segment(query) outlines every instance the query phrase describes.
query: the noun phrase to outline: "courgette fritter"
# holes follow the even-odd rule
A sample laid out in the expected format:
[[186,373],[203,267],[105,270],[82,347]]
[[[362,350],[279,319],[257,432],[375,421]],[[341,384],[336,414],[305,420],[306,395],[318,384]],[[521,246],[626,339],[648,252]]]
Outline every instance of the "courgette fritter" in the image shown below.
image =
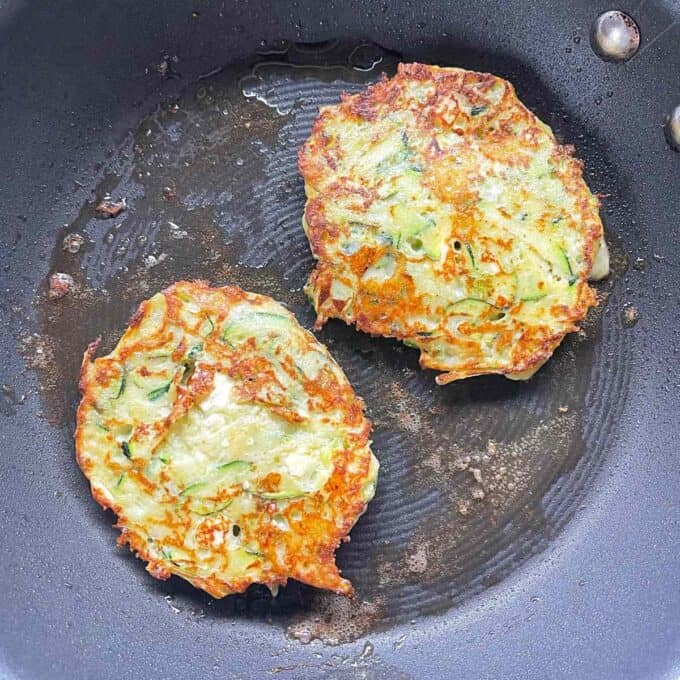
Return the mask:
[[164,580],[174,573],[216,597],[242,592],[252,583],[264,583],[274,591],[289,578],[344,594],[352,594],[352,584],[341,577],[334,560],[334,551],[373,498],[379,466],[369,447],[370,422],[364,417],[364,405],[326,349],[308,332],[300,327],[292,314],[274,300],[233,287],[213,288],[203,282],[180,282],[142,303],[115,349],[109,355],[94,359],[98,340],[84,354],[80,384],[83,397],[78,410],[75,439],[78,463],[91,483],[93,498],[118,516],[119,544],[125,544],[147,563],[149,573]]
[[418,64],[401,64],[395,77],[378,82],[357,95],[344,95],[340,104],[324,107],[298,157],[307,195],[303,224],[317,263],[306,288],[317,312],[317,328],[334,316],[370,334],[393,337],[420,350],[421,366],[443,371],[436,379],[441,384],[479,374],[496,373],[515,379],[529,378],[551,355],[567,333],[575,331],[597,298],[587,282],[597,259],[597,277],[607,273],[608,257],[596,199],[582,178],[582,163],[573,157],[573,147],[559,145],[550,129],[520,102],[510,82],[489,74]]

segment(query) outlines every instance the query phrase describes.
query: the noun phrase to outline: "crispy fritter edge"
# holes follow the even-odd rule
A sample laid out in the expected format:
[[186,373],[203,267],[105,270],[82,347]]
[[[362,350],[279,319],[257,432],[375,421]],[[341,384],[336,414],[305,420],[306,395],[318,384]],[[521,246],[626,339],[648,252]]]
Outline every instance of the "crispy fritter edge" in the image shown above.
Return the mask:
[[[332,238],[337,236],[337,227],[325,219],[322,201],[314,184],[316,169],[310,150],[323,153],[325,134],[325,118],[340,112],[345,116],[371,120],[376,118],[375,105],[388,104],[398,96],[400,84],[412,80],[432,80],[439,83],[452,71],[465,71],[454,67],[441,67],[419,63],[401,63],[395,76],[389,79],[382,73],[379,81],[356,94],[341,93],[341,103],[323,107],[315,121],[310,135],[298,152],[298,168],[304,179],[307,197],[303,218],[313,254],[317,262],[311,276],[320,271],[320,264],[325,258],[322,235],[329,232]],[[598,212],[599,202],[596,195],[594,207],[585,202],[581,209],[591,213],[593,226],[588,232],[584,232],[584,257],[589,266],[584,278],[579,283],[578,300],[570,316],[571,326],[545,340],[533,355],[509,369],[499,370],[476,369],[447,371],[446,366],[434,360],[420,349],[420,367],[445,371],[436,377],[438,385],[444,385],[459,379],[492,373],[497,373],[511,379],[522,380],[528,379],[549,359],[568,333],[580,330],[577,323],[583,320],[590,308],[598,305],[597,296],[585,279],[592,268],[596,253],[594,247],[603,235],[603,226]],[[477,82],[486,80],[489,84],[502,80],[515,104],[533,120],[543,122],[518,99],[513,83],[492,74],[467,71]],[[564,155],[570,162],[572,178],[583,181],[583,162],[573,156],[575,149],[573,145],[560,145],[550,128],[546,126],[552,138],[555,153]],[[357,318],[350,320],[338,317],[374,337],[385,337],[371,326],[370,321],[363,322]],[[316,330],[320,329],[328,319],[317,309]]]
[[[102,339],[99,335],[85,350],[81,365],[78,386],[83,397],[78,405],[74,437],[77,463],[90,483],[91,496],[103,509],[113,511],[118,518],[123,513],[123,509],[98,490],[87,474],[87,465],[83,455],[86,412],[93,404],[88,392],[89,371]],[[368,504],[356,502],[356,510],[320,552],[320,562],[331,569],[337,577],[337,586],[313,584],[308,585],[327,589],[338,594],[354,598],[356,593],[350,581],[341,577],[335,559],[335,552],[342,542],[348,541],[350,531]],[[176,574],[213,597],[218,598],[245,592],[249,586],[256,583],[264,585],[274,591],[277,587],[286,585],[289,577],[282,577],[255,581],[244,579],[237,583],[231,582],[229,588],[220,578],[190,578]],[[146,540],[118,521],[113,526],[121,531],[117,539],[118,546],[127,545],[136,556],[147,563],[146,569],[155,579],[168,580],[174,573],[166,568],[149,553]],[[246,299],[248,295],[265,296],[247,293],[236,286],[211,287],[208,281],[201,280],[188,281],[178,281],[160,292],[164,295],[173,295],[178,286],[189,285],[212,290],[228,290]],[[364,408],[363,400],[355,394],[351,385],[346,382],[362,412],[363,428],[358,436],[368,445],[372,424],[363,412]],[[144,318],[148,300],[144,300],[132,316],[125,331],[118,344],[123,340],[125,333],[137,327]],[[317,343],[317,339],[305,329],[299,327]],[[330,359],[334,362],[333,357],[329,354]]]

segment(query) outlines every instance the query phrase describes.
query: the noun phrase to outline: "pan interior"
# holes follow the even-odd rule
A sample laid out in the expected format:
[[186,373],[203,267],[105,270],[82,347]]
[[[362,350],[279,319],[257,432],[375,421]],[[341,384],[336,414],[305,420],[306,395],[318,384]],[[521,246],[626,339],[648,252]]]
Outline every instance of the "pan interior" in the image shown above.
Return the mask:
[[[319,335],[365,401],[374,424],[374,450],[382,465],[376,498],[337,555],[341,567],[359,595],[354,603],[292,583],[274,600],[261,588],[218,602],[176,580],[154,586],[161,593],[187,599],[213,617],[245,612],[258,619],[274,619],[303,641],[318,637],[334,643],[354,638],[374,627],[384,627],[447,609],[500,580],[545,546],[578,508],[598,467],[627,390],[626,372],[608,370],[607,361],[624,363],[627,345],[616,340],[620,325],[603,323],[607,297],[623,267],[614,240],[614,275],[599,286],[600,306],[591,313],[582,332],[569,336],[545,367],[528,383],[512,382],[496,376],[474,378],[438,389],[432,372],[419,370],[416,352],[387,339],[372,338],[331,320]],[[216,285],[232,283],[286,303],[304,326],[312,326],[315,315],[302,290],[313,263],[300,221],[304,204],[303,184],[296,167],[297,150],[308,135],[319,106],[337,101],[342,91],[357,91],[383,74],[392,75],[400,58],[372,44],[333,41],[315,45],[269,44],[252,64],[236,64],[191,85],[177,101],[161,106],[121,145],[93,188],[92,199],[58,237],[49,270],[72,274],[74,291],[56,302],[39,293],[39,333],[24,338],[25,355],[42,376],[45,413],[68,433],[78,397],[76,387],[80,351],[100,333],[107,349],[113,346],[139,301],[180,278],[203,278]],[[551,125],[564,119],[560,104],[535,78],[533,109]],[[102,219],[94,205],[108,193],[114,201],[126,198],[127,208],[113,219]],[[585,134],[571,116],[563,132],[563,143]],[[63,239],[74,233],[85,238],[77,253],[64,250]],[[128,578],[145,581],[142,565],[130,557]],[[602,167],[596,170],[606,179],[605,155],[595,153]],[[605,349],[613,346],[621,356],[605,356]],[[84,507],[91,503],[80,484]]]

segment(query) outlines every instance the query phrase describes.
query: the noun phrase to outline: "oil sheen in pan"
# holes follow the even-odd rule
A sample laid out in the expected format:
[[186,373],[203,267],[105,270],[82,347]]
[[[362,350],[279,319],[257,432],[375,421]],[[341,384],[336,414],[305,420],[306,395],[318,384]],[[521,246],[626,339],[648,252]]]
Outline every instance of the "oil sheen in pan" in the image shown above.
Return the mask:
[[[619,325],[603,303],[590,315],[583,333],[570,335],[548,364],[527,384],[492,376],[471,379],[441,388],[417,364],[417,352],[385,339],[373,339],[333,320],[320,335],[366,402],[375,425],[374,450],[381,462],[381,478],[375,499],[338,554],[339,564],[355,585],[359,597],[353,602],[291,583],[275,600],[262,588],[217,602],[174,579],[158,588],[218,618],[242,612],[258,620],[272,619],[304,642],[318,636],[332,643],[447,609],[500,580],[547,544],[576,511],[598,467],[627,390],[627,347]],[[313,264],[300,222],[304,201],[303,185],[296,168],[297,150],[309,132],[319,106],[337,101],[342,90],[355,91],[396,68],[397,57],[373,45],[349,45],[333,42],[318,46],[280,46],[261,56],[258,65],[234,65],[189,87],[179,100],[162,105],[120,148],[93,188],[93,202],[83,206],[55,245],[50,271],[71,274],[75,287],[60,300],[48,301],[45,287],[38,299],[39,332],[24,336],[25,355],[42,376],[44,413],[63,428],[66,450],[77,396],[76,385],[80,352],[92,338],[102,333],[110,349],[139,301],[180,278],[204,278],[215,284],[234,283],[285,302],[307,328],[313,324],[313,311],[301,290]],[[606,192],[617,183],[597,142],[566,115],[558,102],[525,67],[521,89],[533,93],[529,105],[567,141],[578,140],[587,150],[586,165],[593,190]],[[604,304],[624,268],[611,228],[613,274],[597,288]],[[116,217],[103,219],[94,206],[107,193],[114,200],[127,199],[127,208]],[[140,563],[131,559],[129,578],[147,579]],[[73,233],[85,238],[76,253],[70,247]],[[499,74],[513,79],[512,62],[505,62],[509,71]]]

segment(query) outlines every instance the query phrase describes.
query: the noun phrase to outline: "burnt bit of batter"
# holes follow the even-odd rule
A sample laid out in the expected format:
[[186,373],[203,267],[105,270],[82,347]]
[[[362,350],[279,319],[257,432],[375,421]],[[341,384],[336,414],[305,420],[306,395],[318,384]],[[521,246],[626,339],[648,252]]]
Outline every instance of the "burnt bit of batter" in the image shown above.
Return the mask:
[[117,216],[127,208],[126,201],[124,197],[121,201],[114,201],[110,199],[105,199],[97,203],[95,207],[95,211],[97,215],[103,218],[113,218]]
[[71,275],[62,272],[58,272],[51,275],[49,279],[48,297],[52,300],[57,300],[67,295],[72,289],[74,285],[74,281]]

